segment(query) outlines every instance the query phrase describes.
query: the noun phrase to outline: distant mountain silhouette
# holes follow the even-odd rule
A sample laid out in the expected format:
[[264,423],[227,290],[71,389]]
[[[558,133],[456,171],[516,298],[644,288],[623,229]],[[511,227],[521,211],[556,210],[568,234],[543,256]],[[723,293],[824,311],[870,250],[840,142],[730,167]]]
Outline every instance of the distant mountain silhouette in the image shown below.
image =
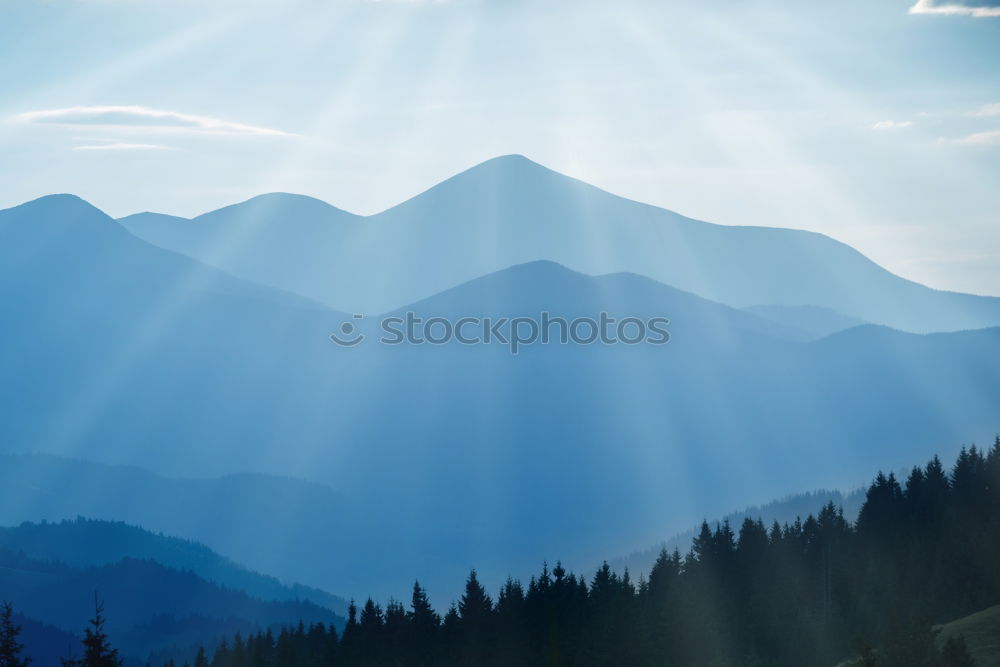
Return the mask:
[[760,305],[745,308],[742,310],[782,325],[790,329],[806,339],[817,339],[853,327],[867,323],[856,318],[848,317],[829,309],[815,306],[790,306]]
[[291,289],[301,294],[310,294],[316,280],[325,281],[323,264],[329,260],[330,247],[345,250],[358,217],[315,199],[298,195],[274,193],[252,198],[245,202],[213,211],[190,220],[156,213],[141,213],[118,220],[128,229],[146,240],[156,239],[156,245],[194,257],[256,282]]
[[143,658],[153,651],[170,647],[187,648],[196,644],[213,642],[225,634],[293,624],[321,622],[340,625],[343,620],[330,611],[306,602],[286,601],[262,601],[239,591],[229,590],[207,582],[194,574],[165,567],[152,561],[126,558],[114,564],[96,567],[74,568],[59,562],[35,560],[15,552],[0,550],[0,591],[25,616],[73,633],[81,632],[93,614],[95,590],[105,603],[108,634],[113,644],[125,654]]
[[[250,570],[216,553],[200,543],[154,533],[125,523],[78,518],[72,521],[33,523],[28,522],[12,527],[0,527],[0,549],[22,553],[31,559],[64,562],[72,566],[99,566],[115,564],[126,558],[152,561],[169,568],[191,572],[206,580],[232,590],[237,590],[262,600],[279,601],[305,600],[346,616],[347,601],[319,590],[303,586],[286,586],[276,579]],[[249,514],[254,510],[244,502],[239,510]],[[152,508],[144,508],[146,516],[154,520]],[[245,544],[245,553],[252,553],[252,547]],[[228,530],[238,529],[238,525],[228,525]],[[22,498],[19,503],[26,504],[26,500]]]
[[[526,551],[586,567],[603,557],[597,542],[639,549],[706,516],[721,516],[735,503],[759,503],[802,488],[851,488],[866,467],[895,467],[905,456],[929,456],[933,445],[926,434],[951,431],[953,443],[990,437],[996,417],[990,400],[1000,392],[1000,329],[921,336],[870,325],[853,328],[812,343],[789,342],[768,334],[759,319],[626,274],[588,278],[551,264],[533,263],[511,268],[402,309],[453,320],[463,314],[536,315],[541,306],[554,313],[663,314],[671,318],[671,342],[664,346],[528,346],[513,362],[502,347],[364,347],[352,359],[369,372],[350,377],[351,395],[366,397],[337,412],[338,432],[370,446],[331,450],[332,469],[351,470],[355,478],[336,484],[352,497],[366,497],[371,508],[383,502],[403,526],[416,526],[406,539],[421,544],[405,562],[422,562],[425,573],[444,566],[444,557],[477,568],[486,580],[504,580],[509,569],[527,568]],[[450,537],[438,526],[437,548],[420,531],[426,516],[447,516],[457,527]],[[963,419],[979,426],[960,435],[954,428]],[[367,495],[372,484],[360,480],[378,480],[375,487],[395,492]],[[877,447],[856,447],[868,437]],[[646,529],[661,525],[659,537]],[[392,508],[393,497],[408,499]]]
[[[136,433],[154,434],[135,462],[166,468],[178,460],[175,452],[154,445],[175,442],[181,431],[192,428],[205,435],[219,427],[232,439],[242,427],[249,441],[263,436],[259,425],[240,416],[271,412],[284,400],[294,400],[296,384],[292,376],[310,354],[315,359],[330,351],[328,336],[344,317],[316,303],[291,294],[239,280],[223,272],[141,241],[91,205],[73,196],[51,196],[0,213],[0,303],[17,326],[5,329],[0,368],[5,377],[19,377],[17,392],[4,398],[10,415],[2,429],[7,442],[51,452],[93,456],[85,434],[95,428],[107,445],[134,451]],[[294,429],[274,422],[270,438]],[[283,400],[273,395],[279,386]]]
[[[318,304],[290,293],[236,279],[228,274],[182,256],[139,243],[116,222],[98,209],[76,196],[63,194],[46,196],[18,206],[0,211],[0,231],[6,243],[3,249],[3,277],[12,279],[31,271],[48,270],[45,275],[55,284],[71,275],[72,271],[85,268],[90,276],[88,284],[130,288],[129,295],[149,299],[165,291],[174,292],[181,288],[191,292],[204,290],[219,295],[235,296],[306,308],[317,308]],[[17,293],[10,282],[5,281],[4,297]],[[174,284],[178,276],[184,280],[182,285]]]
[[[31,657],[31,665],[35,667],[58,667],[63,659],[73,656],[79,657],[82,653],[78,631],[69,632],[14,612],[14,623],[22,628],[18,641],[23,645],[23,654]],[[134,656],[124,655],[125,667],[140,667],[145,663]]]
[[595,317],[601,312],[615,313],[619,318],[634,317],[645,320],[669,313],[673,331],[697,330],[699,344],[718,335],[729,337],[733,331],[799,341],[810,337],[798,327],[784,324],[769,318],[715,303],[635,274],[612,274],[594,277],[573,271],[553,262],[535,261],[509,268],[480,278],[407,306],[388,315],[400,315],[408,311],[420,313],[423,317],[464,315],[481,317],[494,316],[536,316],[556,305],[555,313],[567,319]]
[[[296,479],[244,474],[212,479],[173,479],[134,467],[114,466],[49,456],[0,454],[0,524],[12,525],[25,521],[46,523],[0,529],[0,546],[38,558],[62,560],[72,565],[103,565],[126,557],[149,558],[170,567],[192,570],[204,578],[264,599],[303,599],[346,615],[347,601],[321,590],[294,582],[286,586],[269,577],[244,569],[197,542],[257,570],[283,579],[334,587],[351,579],[330,566],[329,553],[343,546],[348,501],[325,486]],[[80,514],[110,522],[74,521]],[[159,534],[118,522],[141,525]],[[162,535],[180,536],[189,542]]]
[[[943,442],[958,444],[993,436],[1000,383],[1000,328],[921,336],[866,324],[811,342],[791,340],[786,326],[629,273],[590,277],[546,261],[513,266],[411,305],[414,313],[456,319],[472,314],[539,316],[539,308],[556,315],[662,316],[671,319],[668,345],[529,345],[513,358],[505,345],[382,346],[373,338],[351,349],[329,341],[345,317],[298,296],[253,285],[143,241],[79,200],[54,199],[0,212],[0,306],[12,327],[0,348],[0,372],[7,379],[0,443],[5,452],[41,452],[136,465],[174,476],[203,477],[242,471],[298,476],[327,483],[347,499],[342,505],[317,503],[314,512],[325,511],[313,549],[331,580],[306,580],[343,595],[399,594],[419,575],[435,597],[451,598],[450,586],[475,565],[487,583],[537,568],[540,560],[561,558],[578,570],[605,557],[646,547],[702,518],[804,489],[853,487],[874,470],[928,457]],[[492,173],[528,188],[540,167],[501,159],[399,208],[400,217],[418,201],[446,200]],[[265,554],[283,548],[282,531],[296,532],[277,510],[259,519]],[[252,567],[288,578],[289,562],[276,567],[204,539],[211,547]],[[597,204],[623,201],[553,174],[550,179]],[[124,504],[133,497],[114,488],[89,487],[70,475],[66,489],[81,488]],[[528,200],[562,206],[568,195],[547,185]],[[179,501],[175,511],[219,526],[195,506]],[[162,530],[142,517],[89,513]],[[516,208],[516,220],[541,224],[526,208]],[[447,265],[443,259],[427,264],[427,276]],[[462,247],[449,245],[448,252],[464,262]],[[171,530],[172,534],[201,539],[204,534]],[[416,231],[405,243],[424,243]]]
[[761,305],[826,307],[852,318],[916,332],[965,329],[1000,325],[1000,299],[933,290],[889,273],[847,245],[820,234],[789,229],[716,225],[687,218],[674,212],[628,200],[550,170],[523,157],[514,155],[492,159],[457,175],[407,201],[373,216],[358,217],[307,198],[278,194],[259,197],[185,222],[145,213],[120,220],[130,231],[157,245],[187,254],[242,277],[287,289],[348,311],[371,313],[387,311],[508,266],[538,260],[550,260],[589,274],[632,272],[733,307]]

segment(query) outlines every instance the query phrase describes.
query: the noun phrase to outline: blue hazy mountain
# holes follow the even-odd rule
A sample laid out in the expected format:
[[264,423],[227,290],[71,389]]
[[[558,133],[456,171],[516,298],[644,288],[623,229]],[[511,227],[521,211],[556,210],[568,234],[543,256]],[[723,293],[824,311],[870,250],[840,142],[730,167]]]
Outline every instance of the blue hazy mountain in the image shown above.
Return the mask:
[[190,220],[156,213],[141,213],[119,220],[125,227],[147,240],[155,239],[155,244],[188,255],[259,283],[284,287],[300,294],[314,294],[317,280],[325,284],[324,272],[329,272],[330,248],[345,250],[358,217],[313,198],[293,194],[275,193],[256,197],[245,202],[210,212]]
[[[160,476],[139,468],[108,465],[42,455],[0,455],[0,524],[13,525],[26,521],[46,524],[0,530],[0,541],[18,538],[9,548],[40,557],[47,553],[73,564],[104,564],[127,556],[149,558],[175,568],[190,569],[206,579],[243,590],[263,599],[303,599],[345,615],[346,600],[301,583],[281,584],[270,577],[235,566],[233,560],[288,582],[305,581],[325,587],[351,583],[351,577],[331,568],[329,555],[344,546],[345,518],[352,512],[346,500],[325,486],[296,479],[247,474],[205,479],[178,479]],[[118,538],[88,545],[93,530],[106,530]],[[81,515],[110,521],[106,524],[63,524]],[[73,538],[82,543],[63,556],[58,554]],[[33,533],[40,542],[35,548],[24,542]],[[144,526],[159,535],[117,522]],[[181,542],[162,534],[185,538]]]
[[790,335],[798,334],[803,340],[814,340],[853,327],[867,323],[859,319],[845,316],[830,309],[814,306],[797,306],[759,305],[745,308],[743,310],[772,321],[790,329]]
[[137,462],[166,465],[178,455],[149,441],[137,449],[137,433],[154,434],[160,445],[175,442],[185,428],[201,432],[201,437],[237,437],[234,426],[250,440],[260,437],[261,424],[245,415],[270,414],[271,440],[298,427],[282,423],[280,404],[294,400],[299,387],[293,376],[309,356],[320,358],[329,348],[327,335],[343,318],[313,302],[277,290],[248,283],[190,259],[140,241],[106,215],[74,196],[46,197],[0,213],[0,301],[14,326],[4,328],[0,372],[19,381],[5,388],[7,437],[23,446],[68,454],[91,454],[83,433],[95,428],[109,446],[140,452]]
[[[918,336],[871,325],[854,327],[813,342],[790,340],[786,326],[632,274],[589,276],[546,261],[513,266],[413,304],[408,310],[427,317],[559,315],[661,316],[671,319],[668,345],[530,345],[513,358],[505,345],[381,345],[373,338],[349,349],[330,342],[342,316],[291,294],[254,286],[140,240],[79,199],[55,198],[0,212],[0,249],[3,277],[0,307],[12,323],[0,348],[0,369],[6,378],[0,439],[5,452],[35,451],[145,467],[162,474],[200,478],[244,471],[303,477],[328,484],[347,500],[329,511],[340,528],[316,543],[331,580],[303,582],[350,596],[402,594],[420,577],[436,596],[450,597],[468,569],[476,566],[489,583],[534,570],[545,557],[582,570],[612,553],[627,553],[737,506],[809,489],[854,487],[874,470],[928,457],[942,443],[960,444],[993,436],[1000,385],[1000,328]],[[289,571],[263,565],[209,543],[223,554],[272,574]],[[292,530],[277,511],[269,516],[275,531]],[[140,518],[87,513],[160,529]],[[501,160],[486,167],[507,170],[524,162]]]
[[[112,565],[126,558],[152,561],[173,569],[192,572],[201,578],[232,590],[238,590],[261,600],[282,601],[305,600],[346,616],[347,601],[320,590],[300,585],[286,586],[275,578],[248,569],[194,541],[158,534],[118,521],[102,521],[82,518],[57,522],[23,523],[17,526],[0,527],[0,550],[22,553],[31,559],[47,561],[60,561],[72,566],[91,566]],[[252,515],[255,509],[248,503],[241,503],[240,512]],[[241,552],[251,554],[254,545],[245,543]],[[152,510],[147,507],[142,513],[150,519],[155,519]],[[231,532],[237,526],[226,526]],[[209,511],[209,506],[204,506],[202,511]],[[256,532],[262,532],[258,523]],[[132,504],[139,500],[133,496]],[[186,498],[179,502],[192,502]]]
[[194,257],[245,278],[290,290],[350,312],[385,312],[511,265],[546,259],[589,274],[633,272],[733,307],[764,305],[825,307],[851,318],[918,332],[1000,326],[1000,299],[937,291],[893,275],[848,246],[820,234],[789,229],[714,225],[613,195],[575,179],[563,176],[520,156],[505,156],[482,163],[384,212],[366,217],[355,216],[308,198],[275,193],[187,220],[145,213],[120,220],[130,231],[153,243]]
[[672,329],[682,331],[697,326],[699,344],[718,334],[728,339],[733,332],[783,339],[797,340],[810,338],[799,326],[785,324],[768,317],[738,310],[656,282],[640,275],[623,273],[600,276],[595,279],[548,261],[534,261],[482,277],[387,314],[391,317],[415,311],[425,317],[451,317],[459,313],[475,317],[536,316],[551,309],[565,319],[594,317],[601,312],[615,313],[619,318],[634,317],[645,321],[669,311]]
[[[66,631],[53,626],[27,617],[15,611],[13,619],[15,624],[22,629],[18,640],[23,646],[23,654],[31,657],[31,665],[38,667],[59,667],[61,660],[73,655],[81,656],[79,633]],[[138,667],[144,663],[134,656],[122,655],[126,667]]]
[[80,633],[93,615],[95,590],[105,603],[106,627],[111,641],[126,655],[145,658],[150,652],[174,647],[184,649],[202,643],[211,645],[227,634],[296,624],[301,620],[306,623],[342,624],[342,619],[330,611],[307,602],[291,601],[265,601],[208,582],[192,573],[165,567],[153,561],[125,558],[114,564],[92,567],[72,567],[57,561],[31,559],[20,553],[0,549],[0,588],[4,595],[24,616],[71,633]]
[[[812,488],[850,488],[863,478],[862,467],[894,467],[904,456],[931,456],[930,432],[951,434],[944,439],[956,444],[989,437],[995,427],[994,398],[1000,394],[1000,329],[929,335],[908,334],[868,324],[812,343],[789,342],[769,335],[758,319],[627,274],[590,278],[548,263],[531,263],[494,274],[407,308],[421,315],[456,318],[486,312],[496,316],[537,315],[540,308],[559,313],[663,314],[670,317],[671,342],[664,346],[528,346],[513,360],[502,347],[370,347],[356,350],[373,358],[351,383],[353,394],[365,396],[335,421],[368,447],[337,449],[330,467],[351,471],[355,478],[336,482],[349,495],[370,493],[368,502],[406,526],[414,572],[435,571],[449,559],[477,567],[488,580],[502,580],[513,567],[519,573],[543,556],[586,567],[605,556],[600,541],[623,550],[653,544],[652,526],[686,527],[703,516],[720,516],[736,503],[764,502],[775,495]],[[425,516],[444,517],[454,532],[436,523],[430,536]],[[396,493],[407,499],[405,505],[390,507]],[[356,482],[377,479],[376,490]]]

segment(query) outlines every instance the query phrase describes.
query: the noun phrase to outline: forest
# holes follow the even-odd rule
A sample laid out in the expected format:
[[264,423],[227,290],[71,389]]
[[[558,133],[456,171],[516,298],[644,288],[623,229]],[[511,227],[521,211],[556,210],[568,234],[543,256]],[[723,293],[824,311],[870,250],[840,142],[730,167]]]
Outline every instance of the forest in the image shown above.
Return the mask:
[[[214,647],[199,647],[165,663],[210,667],[357,667],[649,666],[676,665],[749,666],[855,665],[897,667],[964,667],[975,664],[962,637],[938,642],[934,626],[1000,604],[1000,436],[991,448],[964,448],[949,469],[936,456],[901,479],[880,472],[870,485],[856,521],[847,520],[840,508],[828,503],[814,515],[780,526],[746,518],[740,526],[703,522],[687,553],[663,551],[648,574],[635,579],[628,571],[614,572],[606,563],[590,576],[569,572],[560,564],[546,565],[526,583],[509,578],[493,596],[471,571],[460,599],[440,614],[417,582],[406,605],[400,601],[352,603],[342,631],[323,623],[261,630],[250,636],[233,635]],[[67,657],[65,667],[118,667],[122,663],[103,630],[103,608],[97,600],[95,617],[83,635],[80,658]],[[24,667],[28,658],[22,655],[9,603],[0,618],[0,667]]]

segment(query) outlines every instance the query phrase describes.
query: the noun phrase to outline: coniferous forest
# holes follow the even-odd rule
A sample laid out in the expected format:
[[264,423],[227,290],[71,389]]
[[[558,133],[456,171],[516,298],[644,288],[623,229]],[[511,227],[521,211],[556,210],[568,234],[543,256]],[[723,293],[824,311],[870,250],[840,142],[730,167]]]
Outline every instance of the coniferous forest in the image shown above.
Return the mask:
[[[816,514],[784,526],[746,519],[741,526],[703,524],[688,554],[662,552],[646,578],[612,571],[606,564],[590,577],[567,572],[560,564],[546,565],[526,583],[509,579],[493,596],[471,572],[462,597],[442,614],[436,611],[423,588],[415,583],[408,605],[392,599],[383,606],[370,599],[359,609],[352,603],[343,632],[322,624],[264,631],[249,637],[235,636],[197,651],[193,667],[349,667],[665,665],[791,666],[848,664],[911,667],[953,667],[975,665],[961,637],[938,643],[933,626],[1000,604],[1000,436],[989,450],[964,449],[949,469],[936,457],[923,467],[914,467],[905,480],[879,473],[870,486],[856,522],[847,521],[841,510],[829,503]],[[83,641],[83,659],[71,661],[74,667],[118,665],[101,627],[103,610],[100,605]],[[0,666],[24,666],[8,605],[0,637]]]

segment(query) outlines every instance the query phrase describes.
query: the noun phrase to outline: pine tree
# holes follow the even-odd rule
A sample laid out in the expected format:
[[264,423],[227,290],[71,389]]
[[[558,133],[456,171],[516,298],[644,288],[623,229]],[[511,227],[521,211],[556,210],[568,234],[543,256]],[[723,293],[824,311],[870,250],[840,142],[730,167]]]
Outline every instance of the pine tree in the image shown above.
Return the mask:
[[408,613],[413,629],[418,632],[429,632],[434,630],[440,625],[440,619],[433,609],[425,590],[418,581],[415,582],[411,599],[411,611]]
[[347,621],[344,628],[340,644],[340,656],[343,662],[347,664],[355,664],[360,650],[360,643],[361,639],[357,617],[358,612],[356,602],[352,599],[349,603]]
[[363,634],[371,636],[377,636],[384,624],[384,617],[381,607],[373,599],[369,597],[361,611],[360,617],[359,626]]
[[390,599],[385,609],[384,640],[385,648],[390,658],[389,663],[398,664],[404,660],[408,647],[407,643],[409,626],[409,618],[403,605],[398,600]]
[[406,644],[408,652],[413,664],[420,666],[433,664],[434,647],[438,639],[441,620],[430,604],[426,591],[417,580],[414,584],[411,600],[411,608],[407,615],[408,622]]
[[84,653],[81,663],[82,667],[122,667],[123,661],[119,655],[117,649],[111,647],[107,635],[104,630],[105,620],[103,614],[104,606],[95,592],[95,615],[89,622],[89,626],[85,628],[83,641]]
[[520,613],[525,599],[523,589],[520,582],[509,577],[501,589],[498,597],[497,608],[498,613],[506,615]]
[[484,588],[478,580],[476,571],[472,570],[466,582],[465,591],[458,603],[459,628],[463,636],[460,646],[461,663],[470,667],[486,664],[490,652],[489,629],[493,608],[492,601]]
[[472,569],[466,583],[465,591],[458,604],[458,609],[461,620],[465,623],[476,626],[485,623],[492,611],[492,602],[485,589],[478,580],[476,571]]
[[4,602],[0,608],[0,667],[27,667],[31,658],[22,657],[23,644],[17,641],[22,628],[14,624],[13,617],[13,608],[11,602]]
[[698,536],[695,539],[692,546],[692,551],[695,561],[702,563],[706,563],[711,559],[713,551],[713,536],[711,530],[707,521],[703,520]]

